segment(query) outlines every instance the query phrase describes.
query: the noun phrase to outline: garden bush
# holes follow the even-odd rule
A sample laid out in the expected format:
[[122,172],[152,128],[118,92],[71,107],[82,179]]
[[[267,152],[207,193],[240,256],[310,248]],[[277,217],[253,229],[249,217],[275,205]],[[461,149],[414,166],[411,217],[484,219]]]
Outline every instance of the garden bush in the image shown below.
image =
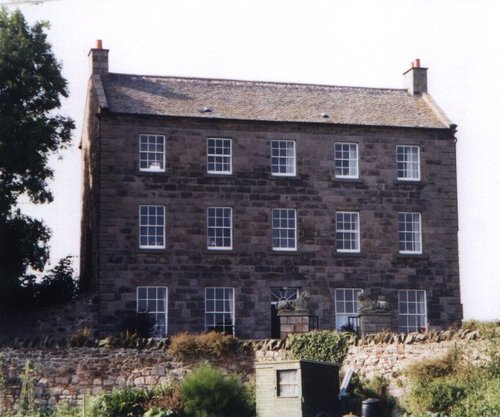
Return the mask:
[[347,356],[349,335],[345,333],[341,333],[328,330],[317,331],[289,336],[286,347],[289,354],[293,359],[306,359],[320,361],[333,362],[341,364]]
[[192,334],[184,332],[172,336],[170,341],[169,352],[176,357],[183,359],[197,357],[212,357],[219,358],[227,354],[235,353],[239,347],[239,342],[234,336],[219,332],[211,332],[199,334]]
[[[498,323],[470,323],[463,327],[472,330],[480,330],[483,344],[474,347],[475,352],[467,351],[472,347],[465,347],[463,351],[453,349],[446,355],[438,359],[422,361],[408,368],[406,372],[411,387],[410,392],[404,400],[404,405],[411,416],[466,417],[476,416],[487,417],[496,417],[500,415],[500,360],[500,353],[498,347],[500,340],[500,327]],[[480,359],[475,362],[470,361],[472,356]]]
[[111,392],[105,393],[98,397],[91,407],[90,414],[91,417],[143,417],[146,410],[146,403],[151,400],[154,394],[151,390],[116,389]]
[[202,364],[193,370],[183,381],[180,388],[185,407],[185,411],[196,417],[250,417],[254,415],[255,411],[255,407],[251,400],[252,396],[247,387],[243,384],[238,376],[233,374],[227,375],[221,370],[213,367],[207,364]]
[[148,414],[144,417],[162,417],[166,415],[169,416],[183,416],[184,405],[180,390],[180,383],[171,383],[166,385],[161,385],[155,389],[154,395],[147,403]]

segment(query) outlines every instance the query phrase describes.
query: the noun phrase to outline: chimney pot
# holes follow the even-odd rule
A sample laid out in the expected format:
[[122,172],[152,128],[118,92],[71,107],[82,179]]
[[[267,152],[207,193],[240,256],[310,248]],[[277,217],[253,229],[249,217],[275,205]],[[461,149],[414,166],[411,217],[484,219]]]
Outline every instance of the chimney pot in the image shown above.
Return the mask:
[[103,46],[102,41],[103,40],[98,39],[96,42],[96,49],[102,49]]
[[418,57],[416,60],[415,58],[414,67],[416,68],[420,68],[420,60]]

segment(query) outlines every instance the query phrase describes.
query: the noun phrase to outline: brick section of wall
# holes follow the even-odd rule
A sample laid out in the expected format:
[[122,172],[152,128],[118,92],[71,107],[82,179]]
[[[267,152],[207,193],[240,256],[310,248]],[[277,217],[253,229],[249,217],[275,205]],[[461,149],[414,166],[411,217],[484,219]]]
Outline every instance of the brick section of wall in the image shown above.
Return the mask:
[[[136,286],[168,286],[168,330],[170,334],[185,330],[204,331],[204,287],[235,287],[236,332],[239,337],[256,338],[269,337],[271,328],[270,299],[271,287],[306,287],[311,294],[310,308],[319,318],[319,328],[335,328],[334,288],[370,288],[373,297],[382,296],[396,307],[398,289],[422,289],[427,291],[428,317],[431,326],[444,327],[460,322],[462,315],[459,290],[455,148],[451,132],[447,130],[327,126],[299,124],[215,121],[129,117],[103,114],[101,119],[99,205],[98,227],[99,255],[100,331],[103,336],[118,331],[126,315],[134,313]],[[166,207],[166,250],[138,250],[138,208],[139,204],[160,204]],[[229,251],[208,251],[206,247],[206,210],[208,206],[231,206],[233,210],[233,249]],[[297,252],[277,252],[272,250],[271,229],[272,208],[292,208],[297,210],[298,248]],[[361,227],[361,253],[342,254],[335,251],[335,214],[337,210],[359,211]],[[166,135],[166,173],[141,173],[138,169],[138,136],[145,133]],[[398,253],[398,211],[422,212],[423,255],[403,256]],[[206,170],[206,137],[233,138],[233,175],[207,175]],[[273,177],[270,172],[270,144],[273,139],[297,140],[297,177]],[[334,175],[333,144],[338,141],[359,143],[360,180],[337,180]],[[396,181],[395,150],[397,144],[418,144],[421,148],[421,181],[416,184]]]

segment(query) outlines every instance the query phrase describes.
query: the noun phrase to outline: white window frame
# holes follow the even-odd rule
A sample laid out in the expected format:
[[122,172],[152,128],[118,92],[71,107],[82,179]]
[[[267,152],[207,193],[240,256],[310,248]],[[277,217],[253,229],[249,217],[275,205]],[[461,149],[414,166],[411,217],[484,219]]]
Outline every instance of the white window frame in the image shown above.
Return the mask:
[[398,230],[399,252],[401,254],[422,254],[422,228],[421,213],[415,212],[398,212]]
[[[144,249],[165,249],[166,245],[166,209],[164,205],[139,205],[139,248]],[[162,244],[155,243],[159,238],[161,238]],[[146,244],[142,243],[143,238],[146,238]]]
[[396,148],[397,177],[398,180],[403,181],[420,181],[421,177],[420,170],[420,147],[416,145],[397,145]]
[[165,172],[165,135],[147,134],[139,134],[139,170],[142,172]]
[[[349,142],[336,142],[334,146],[335,174],[335,178],[354,179],[359,178],[359,157],[358,144]],[[347,173],[343,172],[347,171]]]
[[[297,216],[296,209],[282,208],[272,209],[272,246],[274,251],[297,251]],[[290,245],[290,241],[292,241],[292,245]]]
[[[160,338],[165,337],[168,333],[168,287],[138,286],[136,289],[136,309],[137,313],[146,313],[153,318],[152,336]],[[161,317],[163,320],[164,324],[158,323]],[[164,298],[160,298],[163,294]]]
[[[209,331],[213,330],[217,331],[221,331],[234,334],[235,330],[235,292],[233,287],[205,287],[205,331]],[[216,323],[221,316],[224,322],[221,325]],[[230,319],[230,324],[225,323],[228,318]]]
[[207,139],[207,173],[211,174],[224,175],[232,174],[232,138],[219,138],[211,137]]
[[[279,140],[271,140],[271,172],[273,176],[296,176],[296,141],[294,140],[279,139]],[[282,171],[282,167],[284,167],[284,172]]]
[[359,303],[357,298],[358,294],[364,290],[360,288],[335,288],[335,312],[336,330],[341,330],[342,327],[349,324],[349,317],[359,317]]
[[398,301],[399,323],[400,330],[407,333],[427,330],[427,309],[426,290],[398,290]]
[[[207,207],[207,250],[230,250],[233,248],[232,225],[232,207]],[[223,243],[227,239],[229,239],[229,245]]]
[[298,397],[299,389],[298,382],[299,384],[299,374],[298,369],[277,369],[276,372],[276,377],[277,397],[288,398]]
[[[336,250],[340,253],[360,253],[360,219],[359,212],[347,211],[336,211]],[[338,218],[342,215],[342,219]]]

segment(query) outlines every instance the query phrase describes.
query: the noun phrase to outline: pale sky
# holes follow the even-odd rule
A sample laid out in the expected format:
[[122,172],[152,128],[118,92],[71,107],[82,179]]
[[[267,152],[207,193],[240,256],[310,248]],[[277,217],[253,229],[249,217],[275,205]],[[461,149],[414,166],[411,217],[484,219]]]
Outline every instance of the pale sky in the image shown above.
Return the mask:
[[[462,298],[465,319],[500,319],[500,203],[500,135],[497,123],[500,113],[500,81],[495,78],[500,69],[500,3],[496,0],[163,0],[51,0],[38,4],[17,4],[30,23],[39,20],[50,20],[49,40],[57,57],[63,64],[63,75],[69,81],[70,95],[60,112],[74,118],[77,125],[71,150],[64,152],[62,161],[54,158],[55,180],[52,186],[56,201],[45,207],[21,206],[25,212],[45,220],[54,233],[51,242],[52,266],[62,256],[79,254],[79,234],[81,186],[80,139],[88,75],[88,52],[99,38],[110,52],[110,72],[277,81],[375,87],[403,88],[403,73],[415,58],[420,58],[422,65],[429,68],[429,92],[452,121],[458,125],[457,139],[458,184],[460,233],[459,237]],[[0,0],[0,4],[16,1]]]

